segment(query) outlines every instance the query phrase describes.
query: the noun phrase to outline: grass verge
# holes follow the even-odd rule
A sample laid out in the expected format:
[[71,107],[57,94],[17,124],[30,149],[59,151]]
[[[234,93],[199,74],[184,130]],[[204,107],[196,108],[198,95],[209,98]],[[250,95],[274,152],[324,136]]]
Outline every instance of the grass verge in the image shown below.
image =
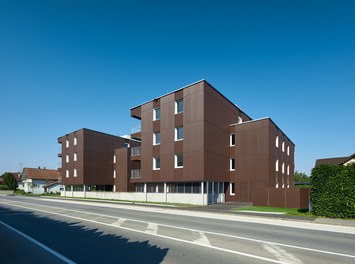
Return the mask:
[[284,208],[274,207],[254,206],[249,206],[247,207],[237,208],[232,211],[234,211],[238,212],[239,211],[248,211],[263,212],[280,213],[284,213],[288,215],[304,216],[309,217],[314,217],[311,213],[307,208],[303,209],[293,208]]

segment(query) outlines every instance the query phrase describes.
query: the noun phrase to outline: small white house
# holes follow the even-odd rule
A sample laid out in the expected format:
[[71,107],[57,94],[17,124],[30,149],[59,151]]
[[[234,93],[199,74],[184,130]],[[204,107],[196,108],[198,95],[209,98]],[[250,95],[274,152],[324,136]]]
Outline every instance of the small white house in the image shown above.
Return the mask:
[[41,170],[40,166],[38,169],[32,168],[24,168],[22,173],[21,175],[23,186],[23,190],[27,193],[37,194],[41,194],[45,193],[46,189],[46,186],[57,182],[61,180],[60,176],[60,172],[56,170],[54,170],[43,168]]
[[45,185],[43,186],[45,194],[46,193],[59,193],[64,190],[64,187],[61,182],[57,181],[58,182],[53,182]]

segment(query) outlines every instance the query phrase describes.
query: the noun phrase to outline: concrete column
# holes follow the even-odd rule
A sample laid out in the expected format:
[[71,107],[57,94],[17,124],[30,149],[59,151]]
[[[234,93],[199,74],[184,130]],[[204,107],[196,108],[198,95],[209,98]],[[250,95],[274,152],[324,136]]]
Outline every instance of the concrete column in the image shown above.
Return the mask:
[[145,199],[147,203],[147,185],[148,184],[144,183],[144,187]]
[[71,197],[73,197],[73,185],[71,185]]
[[201,182],[201,188],[202,200],[202,204],[205,205],[204,192],[204,182]]
[[62,185],[64,186],[64,198],[66,195],[66,185]]
[[84,198],[86,198],[86,185],[83,185]]
[[165,202],[167,202],[167,185],[165,181],[164,184],[164,190],[165,198]]

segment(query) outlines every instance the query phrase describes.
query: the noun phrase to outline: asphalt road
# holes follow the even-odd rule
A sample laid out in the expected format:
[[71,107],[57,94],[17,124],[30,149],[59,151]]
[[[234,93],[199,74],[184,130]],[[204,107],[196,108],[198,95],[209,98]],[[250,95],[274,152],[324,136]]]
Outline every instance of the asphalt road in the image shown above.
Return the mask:
[[262,218],[239,216],[162,208],[64,200],[53,200],[34,197],[9,196],[0,198],[0,263],[145,263],[342,263],[355,263],[355,227],[335,226]]

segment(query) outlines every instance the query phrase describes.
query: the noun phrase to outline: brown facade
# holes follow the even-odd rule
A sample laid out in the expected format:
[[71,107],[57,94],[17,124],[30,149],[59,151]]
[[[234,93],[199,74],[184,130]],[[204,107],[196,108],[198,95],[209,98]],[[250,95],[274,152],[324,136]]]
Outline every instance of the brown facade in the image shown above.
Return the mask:
[[[284,204],[286,198],[299,197],[293,189],[294,165],[294,144],[277,126],[270,118],[254,120],[209,84],[203,80],[162,96],[131,109],[131,116],[141,120],[140,129],[133,132],[131,138],[141,141],[140,142],[83,129],[59,138],[57,142],[62,143],[62,177],[64,185],[111,185],[114,192],[148,192],[207,193],[209,203],[228,201],[252,202],[268,197],[269,205]],[[73,153],[77,153],[77,161],[72,160]],[[77,168],[77,175],[73,178],[72,171]],[[285,193],[290,195],[274,195],[269,193]],[[77,145],[73,145],[74,136],[77,140]],[[124,148],[125,143],[130,143],[130,147]],[[66,148],[66,139],[71,143]],[[69,162],[66,162],[66,155],[69,155]],[[257,195],[255,190],[262,190]],[[287,206],[293,203],[287,202]]]
[[122,148],[129,145],[134,146],[139,145],[139,142],[133,141],[129,139],[106,134],[87,129],[84,128],[59,138],[57,142],[62,144],[62,152],[58,155],[62,157],[62,181],[65,186],[72,185],[76,186],[89,185],[112,186],[107,188],[112,188],[113,184],[113,154],[115,149]]

